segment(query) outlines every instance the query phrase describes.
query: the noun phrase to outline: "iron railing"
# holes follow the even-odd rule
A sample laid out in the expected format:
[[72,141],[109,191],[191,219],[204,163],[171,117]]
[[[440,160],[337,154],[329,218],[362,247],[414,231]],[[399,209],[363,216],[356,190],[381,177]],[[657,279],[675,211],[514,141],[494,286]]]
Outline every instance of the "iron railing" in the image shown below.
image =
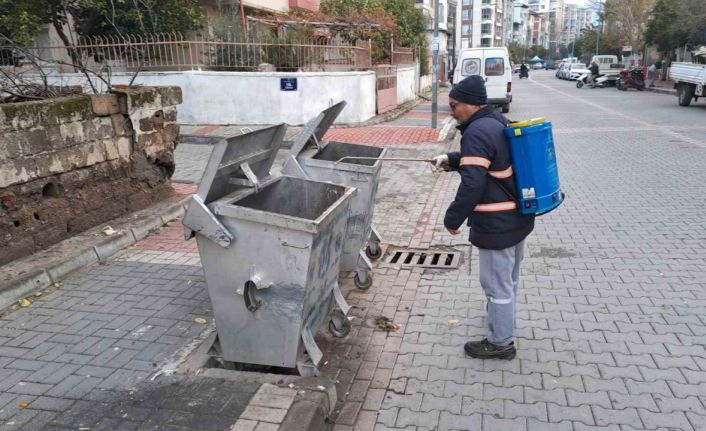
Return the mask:
[[[178,33],[167,34],[80,37],[74,46],[36,46],[30,51],[44,61],[67,65],[80,58],[83,66],[90,68],[99,68],[107,66],[113,71],[177,71],[203,69],[209,70],[246,71],[268,70],[289,71],[305,70],[310,71],[330,71],[367,69],[371,66],[369,46],[367,42],[354,44],[338,38],[323,38],[293,41],[275,37],[241,39],[233,35],[221,37],[184,36]],[[0,66],[20,65],[24,57],[10,46],[0,46]]]

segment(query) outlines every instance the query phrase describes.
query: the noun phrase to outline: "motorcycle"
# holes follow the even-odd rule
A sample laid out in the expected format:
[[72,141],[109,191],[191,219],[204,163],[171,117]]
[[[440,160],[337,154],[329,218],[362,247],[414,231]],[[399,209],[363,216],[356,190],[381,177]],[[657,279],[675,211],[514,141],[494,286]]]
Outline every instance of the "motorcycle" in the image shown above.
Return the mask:
[[641,69],[636,68],[631,70],[625,69],[620,71],[620,76],[616,83],[616,88],[622,91],[626,91],[630,88],[634,88],[640,91],[644,91],[645,87],[644,75]]
[[520,69],[519,76],[520,79],[524,78],[523,77],[528,79],[528,70],[526,69],[524,70]]
[[[593,82],[593,86],[596,88],[605,88],[608,78],[604,75],[598,75]],[[588,80],[591,75],[589,71],[581,75],[577,80],[576,87],[580,89],[585,85],[588,84]]]

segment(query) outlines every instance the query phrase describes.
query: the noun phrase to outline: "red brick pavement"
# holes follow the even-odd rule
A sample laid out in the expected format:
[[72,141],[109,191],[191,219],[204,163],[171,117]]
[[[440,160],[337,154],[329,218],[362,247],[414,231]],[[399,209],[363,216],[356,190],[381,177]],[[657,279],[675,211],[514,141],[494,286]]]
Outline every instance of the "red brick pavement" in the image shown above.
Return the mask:
[[369,126],[371,127],[350,128],[332,129],[325,135],[325,139],[378,146],[409,144],[414,144],[428,142],[437,140],[441,129],[435,129],[420,127],[390,126]]
[[187,252],[198,252],[195,240],[186,241],[184,238],[184,232],[181,218],[170,223],[165,227],[143,239],[134,245],[135,248],[146,250],[166,251]]
[[184,183],[173,182],[172,184],[173,188],[178,194],[183,195],[189,195],[195,193],[197,189],[197,185],[196,184]]

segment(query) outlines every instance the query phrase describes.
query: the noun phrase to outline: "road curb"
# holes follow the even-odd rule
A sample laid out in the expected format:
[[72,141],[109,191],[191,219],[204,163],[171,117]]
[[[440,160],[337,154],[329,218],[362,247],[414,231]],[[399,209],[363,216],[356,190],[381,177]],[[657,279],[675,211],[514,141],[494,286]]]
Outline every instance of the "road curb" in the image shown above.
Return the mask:
[[651,92],[660,93],[658,94],[676,95],[676,90],[656,87],[649,88],[651,87],[647,87],[644,89]]
[[[46,249],[0,267],[0,310],[31,294],[55,286],[73,272],[90,265],[104,261],[119,251],[132,245],[146,237],[152,232],[183,215],[190,196],[176,196],[140,211],[118,218],[65,240]],[[118,233],[106,237],[101,231],[108,225]]]

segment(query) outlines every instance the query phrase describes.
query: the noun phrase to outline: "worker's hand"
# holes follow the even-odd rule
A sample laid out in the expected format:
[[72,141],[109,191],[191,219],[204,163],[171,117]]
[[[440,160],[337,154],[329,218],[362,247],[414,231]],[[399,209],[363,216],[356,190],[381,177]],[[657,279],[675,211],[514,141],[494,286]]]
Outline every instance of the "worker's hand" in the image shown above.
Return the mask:
[[446,228],[448,232],[452,235],[458,235],[460,232],[460,230],[458,229]]
[[448,170],[449,168],[449,159],[447,154],[444,154],[436,156],[432,159],[436,169],[439,170]]

